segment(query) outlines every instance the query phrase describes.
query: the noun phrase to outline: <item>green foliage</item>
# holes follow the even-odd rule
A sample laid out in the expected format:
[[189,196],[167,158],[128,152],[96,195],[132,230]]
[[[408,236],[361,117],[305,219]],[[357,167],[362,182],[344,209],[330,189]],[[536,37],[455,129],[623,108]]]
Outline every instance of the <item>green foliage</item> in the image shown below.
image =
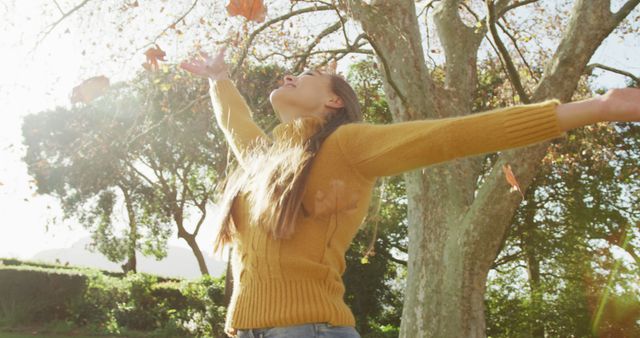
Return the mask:
[[6,267],[0,266],[0,325],[16,325],[28,323],[40,323],[68,317],[70,310],[70,303],[82,295],[86,277],[76,272],[62,269],[28,268],[18,266]]
[[[636,125],[621,123],[617,124],[597,124],[570,131],[566,140],[552,144],[539,172],[525,194],[525,200],[514,216],[503,250],[497,258],[488,282],[486,298],[488,335],[492,337],[535,337],[544,335],[556,337],[634,337],[640,329],[640,314],[636,311],[640,301],[640,293],[637,286],[640,281],[640,261],[636,250],[640,247],[640,233],[637,226],[640,221],[640,192],[638,166],[640,143],[640,131]],[[577,96],[590,96],[584,84],[579,88]],[[493,159],[489,157],[487,168],[491,168]]]
[[238,77],[234,82],[252,110],[253,116],[253,120],[266,131],[272,130],[280,121],[275,114],[269,100],[269,96],[272,90],[276,89],[286,73],[285,69],[275,64],[253,64],[247,63],[246,67],[247,71],[240,73]]
[[[135,253],[140,252],[161,259],[166,255],[166,243],[173,230],[170,223],[175,222],[176,233],[197,236],[186,232],[184,222],[194,213],[205,215],[204,208],[212,193],[214,182],[224,170],[226,149],[224,138],[220,130],[212,128],[212,116],[204,81],[184,74],[180,71],[170,71],[168,67],[162,67],[158,72],[142,72],[130,83],[113,85],[106,95],[86,105],[67,108],[62,107],[28,116],[24,119],[23,132],[27,149],[25,160],[41,194],[50,194],[60,199],[66,217],[76,217],[92,234],[92,246],[112,261],[120,262],[128,258],[127,268],[135,268]],[[123,206],[127,213],[127,226],[118,225],[113,211]]]
[[107,275],[97,270],[66,267],[61,268],[20,265],[18,261],[10,261],[15,265],[0,267],[0,327],[9,328],[27,325],[36,326],[47,332],[65,332],[81,330],[90,334],[111,334],[129,336],[173,337],[180,336],[219,337],[224,336],[223,328],[226,309],[223,302],[224,278],[214,278],[206,276],[194,281],[170,280],[150,275],[131,273],[117,277]]
[[93,275],[83,300],[75,309],[75,322],[80,325],[93,327],[99,333],[123,333],[127,330],[153,332],[152,336],[169,337],[192,335],[205,336],[215,335],[223,332],[225,309],[218,296],[222,294],[223,280],[206,276],[197,281],[167,282],[159,283],[156,276],[129,273],[125,279],[108,278],[99,274]]

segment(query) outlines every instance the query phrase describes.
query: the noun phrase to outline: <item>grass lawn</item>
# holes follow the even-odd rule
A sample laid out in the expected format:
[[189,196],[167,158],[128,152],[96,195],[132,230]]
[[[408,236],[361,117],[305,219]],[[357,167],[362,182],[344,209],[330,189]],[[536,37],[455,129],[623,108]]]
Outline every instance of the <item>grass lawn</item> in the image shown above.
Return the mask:
[[31,334],[23,332],[10,332],[0,331],[0,338],[31,338],[35,337],[58,338],[66,338],[70,337],[79,338],[94,338],[99,337],[104,338],[115,337],[113,336],[92,336],[76,334],[70,334],[66,335],[47,333],[43,333],[39,332]]
[[25,338],[40,337],[57,338],[66,337],[87,338],[93,338],[97,336],[64,336],[60,335],[38,334],[32,335],[21,333],[10,333],[0,332],[0,338]]

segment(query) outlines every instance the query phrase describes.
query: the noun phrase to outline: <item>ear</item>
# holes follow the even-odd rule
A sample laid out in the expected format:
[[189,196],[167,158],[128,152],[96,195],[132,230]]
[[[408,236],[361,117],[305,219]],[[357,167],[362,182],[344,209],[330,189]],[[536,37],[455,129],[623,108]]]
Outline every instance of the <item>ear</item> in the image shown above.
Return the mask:
[[339,96],[333,96],[324,104],[328,107],[336,109],[339,108],[344,107],[344,104],[342,100]]

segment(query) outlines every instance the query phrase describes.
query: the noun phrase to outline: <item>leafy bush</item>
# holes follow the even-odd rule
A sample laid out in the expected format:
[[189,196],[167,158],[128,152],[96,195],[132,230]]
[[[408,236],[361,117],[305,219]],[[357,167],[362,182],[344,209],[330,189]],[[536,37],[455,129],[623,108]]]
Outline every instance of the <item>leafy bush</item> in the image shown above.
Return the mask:
[[36,324],[48,332],[79,328],[90,334],[111,334],[132,336],[174,337],[178,336],[221,337],[226,336],[223,331],[226,309],[224,305],[224,277],[218,278],[206,276],[194,281],[163,278],[146,274],[109,274],[93,269],[86,269],[2,259],[0,263],[0,324],[6,328]]
[[40,323],[65,318],[69,315],[70,302],[81,297],[84,288],[86,277],[77,272],[42,268],[26,268],[18,266],[0,266],[0,316],[3,325],[17,325],[27,323]]
[[129,274],[124,278],[107,277],[99,273],[89,275],[86,291],[82,299],[74,306],[73,319],[78,325],[90,327],[96,333],[124,334],[129,330],[150,331],[154,337],[170,337],[194,335],[208,337],[223,335],[224,318],[226,309],[223,305],[223,291],[224,279],[217,279],[207,276],[195,281],[173,281],[159,282],[157,277],[145,274]]

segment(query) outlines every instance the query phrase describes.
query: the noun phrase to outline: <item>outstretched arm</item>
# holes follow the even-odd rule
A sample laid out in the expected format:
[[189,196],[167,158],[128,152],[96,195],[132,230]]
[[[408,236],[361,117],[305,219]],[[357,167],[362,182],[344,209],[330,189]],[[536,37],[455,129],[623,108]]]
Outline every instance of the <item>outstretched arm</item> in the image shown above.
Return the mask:
[[210,79],[209,82],[210,86],[209,90],[216,119],[236,157],[242,165],[245,152],[251,148],[253,143],[261,139],[268,139],[268,137],[262,129],[253,121],[251,111],[246,102],[230,79],[222,79],[218,80]]
[[631,88],[611,89],[604,95],[585,100],[563,104],[558,107],[558,116],[560,128],[565,131],[591,124],[599,122],[636,122],[640,121],[640,89]]
[[195,75],[209,79],[209,90],[216,119],[226,138],[231,149],[242,166],[246,151],[250,149],[255,141],[269,138],[253,120],[251,110],[244,99],[228,76],[228,68],[224,61],[224,53],[227,47],[223,47],[215,57],[211,57],[202,51],[199,56],[187,62],[182,62],[180,66]]
[[568,130],[600,121],[640,121],[640,90],[631,89],[611,92],[602,97],[561,105],[556,99],[540,103],[499,109],[460,117],[402,122],[383,125],[363,123],[348,124],[336,130],[336,142],[354,169],[367,179],[383,176],[391,176],[430,165],[457,158],[521,147],[562,136]]

